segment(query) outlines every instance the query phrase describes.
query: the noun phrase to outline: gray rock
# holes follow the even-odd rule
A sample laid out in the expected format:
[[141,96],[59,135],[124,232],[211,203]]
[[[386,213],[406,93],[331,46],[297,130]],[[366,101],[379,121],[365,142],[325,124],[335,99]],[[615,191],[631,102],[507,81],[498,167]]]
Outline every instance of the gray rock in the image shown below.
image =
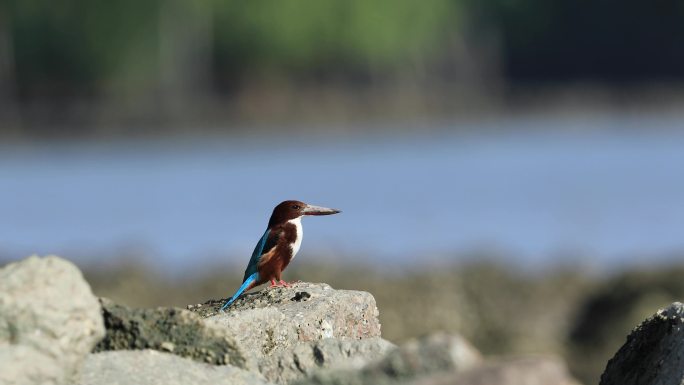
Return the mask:
[[400,348],[391,352],[381,361],[377,365],[369,366],[367,370],[371,368],[375,371],[389,374],[395,378],[413,377],[423,374],[444,371],[462,371],[478,365],[482,360],[480,353],[466,340],[458,335],[450,335],[438,333],[415,340],[411,340]]
[[487,361],[481,365],[462,372],[450,373],[444,373],[421,377],[404,384],[409,385],[580,385],[569,374],[565,363],[561,360],[554,357],[518,357]]
[[368,385],[395,384],[401,382],[405,382],[424,375],[447,372],[452,373],[470,369],[480,364],[482,359],[480,353],[462,337],[458,336],[442,334],[436,334],[416,340],[412,340],[399,348],[390,351],[383,359],[368,364],[360,370],[334,370],[316,373],[297,384],[305,385]]
[[84,365],[80,382],[81,385],[127,385],[131,384],[142,385],[184,385],[188,384],[199,385],[264,385],[268,384],[260,375],[230,366],[220,366],[205,364],[166,353],[149,350],[138,350],[136,351],[115,351],[91,354],[87,358]]
[[0,383],[25,384],[58,384],[71,382],[75,379],[84,358],[104,335],[104,328],[99,304],[80,272],[72,263],[54,256],[42,258],[32,256],[22,261],[10,264],[0,270]]
[[329,338],[345,338],[360,339],[380,336],[380,326],[375,300],[372,295],[366,292],[342,290],[335,290],[326,284],[307,283],[299,282],[288,288],[269,288],[241,297],[225,312],[218,311],[223,301],[210,301],[203,305],[192,307],[192,311],[198,312],[208,319],[233,331],[243,345],[247,345],[265,353],[277,347],[286,347],[294,343]]
[[341,339],[325,339],[300,343],[288,350],[279,350],[272,354],[263,357],[258,364],[260,372],[271,381],[278,383],[286,383],[309,376],[321,370],[340,369],[358,370],[368,363],[381,358],[389,351],[394,349],[395,345],[379,337],[359,340]]
[[193,359],[197,361],[218,365],[229,364],[244,368],[245,360],[233,337],[222,328],[218,328],[207,324],[196,314],[187,310],[172,308],[142,309],[134,309],[118,305],[107,299],[101,299],[102,311],[107,332],[105,337],[96,347],[94,352],[120,350],[151,349],[170,352],[179,356]]
[[96,352],[137,349],[153,349],[217,365],[229,364],[263,374],[267,380],[282,383],[302,378],[321,369],[359,367],[384,355],[394,345],[380,338],[380,325],[377,318],[378,312],[374,298],[369,293],[354,291],[334,290],[326,284],[297,283],[290,288],[267,289],[242,297],[226,312],[218,312],[223,300],[187,307],[192,311],[166,308],[150,309],[131,309],[102,299],[103,312],[108,335],[97,345]]
[[41,384],[52,385],[68,383],[70,379],[74,378],[75,373],[69,373],[69,368],[61,366],[61,363],[53,357],[33,347],[24,345],[11,345],[7,346],[0,346],[0,385],[10,384],[14,385],[23,384]]
[[[274,381],[283,381],[300,377],[317,367],[334,367],[338,357],[342,366],[354,360],[366,362],[377,357],[386,351],[388,343],[375,339],[380,336],[380,325],[375,300],[368,292],[336,290],[325,284],[297,283],[289,288],[270,288],[242,297],[225,312],[218,311],[224,301],[210,301],[202,305],[190,306],[191,310],[205,316],[207,323],[223,330],[234,338],[247,357],[247,367],[265,374],[267,379]],[[320,361],[320,352],[326,352],[328,360]],[[340,340],[333,342],[315,342],[327,339]],[[352,342],[366,339],[374,339],[370,342]]]
[[684,304],[676,302],[666,308],[660,310],[653,316],[647,319],[631,332],[625,343],[608,363],[600,381],[600,385],[630,385],[634,384],[665,385],[677,385],[684,384]]

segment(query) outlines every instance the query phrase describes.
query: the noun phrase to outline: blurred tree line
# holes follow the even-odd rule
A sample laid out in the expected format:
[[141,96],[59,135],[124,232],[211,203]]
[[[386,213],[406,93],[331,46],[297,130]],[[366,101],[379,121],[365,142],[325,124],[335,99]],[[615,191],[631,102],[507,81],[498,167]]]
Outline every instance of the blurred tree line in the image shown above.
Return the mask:
[[644,1],[630,0],[488,0],[432,0],[425,3],[407,0],[230,1],[206,0],[187,1],[175,0],[70,0],[58,2],[43,0],[0,0],[0,98],[15,105],[37,100],[58,102],[71,98],[122,100],[135,105],[137,96],[190,99],[200,95],[229,98],[254,85],[281,88],[335,84],[347,87],[374,87],[397,83],[416,84],[420,87],[483,88],[505,84],[586,82],[619,83],[680,80],[684,75],[684,2],[673,0]]
[[374,70],[392,70],[403,65],[414,56],[437,56],[460,13],[460,1],[434,0],[428,8],[411,1],[381,1],[343,0],[278,2],[274,1],[184,1],[134,0],[108,1],[73,0],[57,3],[41,0],[13,0],[0,8],[3,48],[4,76],[13,83],[19,97],[56,93],[93,93],[109,87],[139,89],[158,86],[159,81],[168,82],[200,72],[207,72],[202,77],[223,92],[230,92],[237,83],[251,77],[286,76],[317,79],[346,73],[350,80],[367,76]]

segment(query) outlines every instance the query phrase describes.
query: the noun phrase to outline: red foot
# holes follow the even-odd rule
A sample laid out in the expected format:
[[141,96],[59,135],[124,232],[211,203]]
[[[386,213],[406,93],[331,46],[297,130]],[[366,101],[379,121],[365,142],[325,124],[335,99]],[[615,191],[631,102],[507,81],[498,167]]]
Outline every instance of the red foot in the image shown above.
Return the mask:
[[275,282],[277,281],[275,279],[271,279],[269,288],[284,287],[291,287],[291,285],[301,282],[300,280],[294,281],[289,283],[281,279],[279,282]]
[[269,287],[269,288],[286,287],[290,287],[290,285],[286,282],[282,280],[281,280],[278,282],[277,283],[275,279],[271,279],[270,281],[271,283]]

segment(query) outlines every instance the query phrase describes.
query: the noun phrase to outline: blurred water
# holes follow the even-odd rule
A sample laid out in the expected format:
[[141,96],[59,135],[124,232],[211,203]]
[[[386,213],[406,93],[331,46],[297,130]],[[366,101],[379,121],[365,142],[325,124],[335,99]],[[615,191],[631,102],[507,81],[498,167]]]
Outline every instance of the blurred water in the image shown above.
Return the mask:
[[306,219],[302,254],[370,258],[381,263],[410,264],[439,259],[458,251],[493,248],[509,252],[515,263],[531,266],[588,262],[601,266],[619,266],[643,255],[663,255],[684,249],[684,134],[677,119],[634,117],[602,117],[583,119],[518,119],[415,129],[414,133],[335,137],[294,135],[266,138],[127,141],[106,144],[74,143],[0,147],[0,254],[16,259],[30,253],[58,253],[88,261],[110,257],[126,247],[140,248],[172,271],[202,264],[203,259],[224,258],[226,262],[244,263],[265,227],[273,205],[284,199],[298,199],[344,210],[341,215]]

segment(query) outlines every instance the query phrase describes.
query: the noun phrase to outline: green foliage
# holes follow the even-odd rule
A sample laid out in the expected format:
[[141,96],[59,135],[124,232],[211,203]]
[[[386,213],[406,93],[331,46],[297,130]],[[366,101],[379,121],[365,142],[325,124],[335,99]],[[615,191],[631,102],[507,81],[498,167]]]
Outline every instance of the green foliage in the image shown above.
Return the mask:
[[[116,70],[127,55],[127,51],[139,41],[146,40],[154,44],[156,40],[158,2],[154,0],[141,1],[123,0],[114,2],[100,0],[86,1],[74,0],[57,3],[43,0],[18,0],[10,2],[8,6],[18,84],[21,89],[30,91],[36,88],[55,87],[86,91],[96,89],[98,85]],[[154,49],[148,51],[148,55],[155,57]]]
[[238,63],[268,67],[281,67],[306,68],[312,66],[333,65],[337,62],[351,61],[353,65],[368,62],[380,66],[390,66],[412,55],[433,51],[439,47],[447,30],[453,27],[454,18],[457,14],[458,3],[448,0],[435,0],[425,3],[406,0],[383,0],[373,1],[351,0],[294,1],[278,2],[265,0],[247,1],[215,1],[215,16],[216,44],[220,54]]
[[384,69],[399,65],[414,56],[437,52],[459,14],[459,2],[452,0],[433,0],[427,3],[404,0],[364,1],[360,0],[282,1],[257,0],[251,1],[202,0],[193,2],[148,0],[138,1],[69,0],[57,3],[45,0],[12,0],[3,7],[7,10],[18,87],[22,91],[42,93],[52,88],[75,91],[95,91],[113,80],[123,80],[143,88],[147,79],[154,80],[161,67],[160,49],[182,49],[183,42],[175,38],[189,32],[183,21],[198,11],[210,16],[203,19],[211,21],[208,46],[213,48],[211,55],[217,72],[237,77],[259,71],[278,73],[292,71],[301,72],[343,68],[350,66]]

